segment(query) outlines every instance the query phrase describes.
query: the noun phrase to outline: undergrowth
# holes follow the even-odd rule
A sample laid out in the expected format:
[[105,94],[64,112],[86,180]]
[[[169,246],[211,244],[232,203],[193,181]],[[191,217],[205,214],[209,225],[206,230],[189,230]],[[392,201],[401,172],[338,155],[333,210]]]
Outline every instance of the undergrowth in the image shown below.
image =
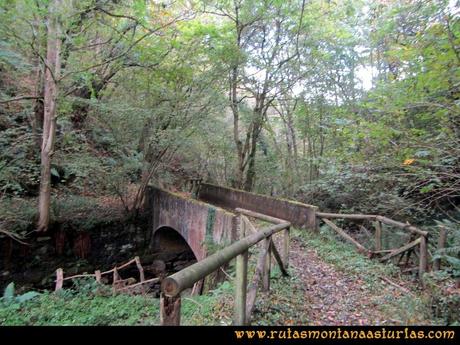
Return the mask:
[[[32,299],[22,302],[18,301],[8,302],[0,299],[0,325],[89,325],[93,326],[112,325],[159,325],[159,299],[148,296],[133,296],[125,294],[112,295],[109,288],[88,282],[84,282],[76,285],[73,289],[65,289],[58,292],[44,292],[39,294]],[[232,288],[229,283],[223,283],[215,290],[206,295],[191,297],[184,296],[182,300],[181,325],[227,324],[231,322],[226,313],[220,313],[226,305],[223,301]]]

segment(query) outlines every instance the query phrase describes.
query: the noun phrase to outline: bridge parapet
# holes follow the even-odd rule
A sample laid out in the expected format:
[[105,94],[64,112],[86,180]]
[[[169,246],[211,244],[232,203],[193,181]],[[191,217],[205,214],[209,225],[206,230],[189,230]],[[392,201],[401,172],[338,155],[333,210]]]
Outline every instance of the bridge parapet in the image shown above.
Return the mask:
[[235,189],[205,183],[201,183],[198,196],[200,200],[214,204],[222,207],[231,209],[242,208],[274,217],[287,220],[296,226],[316,231],[316,216],[317,206],[315,206],[289,200],[267,196]]

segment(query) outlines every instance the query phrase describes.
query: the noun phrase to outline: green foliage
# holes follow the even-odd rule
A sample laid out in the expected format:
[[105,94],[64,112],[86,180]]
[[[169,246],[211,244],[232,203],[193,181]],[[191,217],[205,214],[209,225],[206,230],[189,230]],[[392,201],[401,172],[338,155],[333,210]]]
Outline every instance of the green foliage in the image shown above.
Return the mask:
[[458,325],[460,322],[460,297],[457,293],[452,293],[452,277],[448,270],[443,270],[432,272],[424,276],[425,281],[425,285],[429,292],[430,296],[430,302],[432,309],[433,316],[442,320],[443,324],[450,325]]
[[117,325],[150,325],[158,323],[158,300],[154,300],[140,296],[136,297],[124,295],[110,296],[89,296],[86,294],[59,295],[51,293],[44,293],[39,297],[26,303],[18,309],[14,309],[10,307],[0,308],[0,322],[4,325]]
[[66,197],[52,198],[51,209],[51,216],[53,221],[60,224],[62,229],[77,229],[77,231],[98,231],[98,225],[105,224],[123,219],[124,215],[121,213],[121,209],[112,205],[103,205],[97,198],[74,195],[67,195]]
[[406,177],[403,169],[390,168],[350,165],[344,165],[339,169],[330,168],[323,172],[322,178],[301,187],[296,196],[300,200],[317,205],[321,209],[335,212],[348,213],[381,214],[391,218],[402,219],[412,222],[421,222],[429,219],[433,214],[418,206],[411,197],[403,187],[412,181]]
[[0,225],[9,231],[13,232],[21,236],[25,236],[28,232],[32,230],[35,221],[36,221],[38,212],[35,204],[32,200],[15,198],[4,198],[0,200]]
[[39,296],[40,296],[40,294],[34,291],[30,291],[25,293],[21,295],[15,295],[15,287],[13,282],[10,282],[5,289],[4,293],[2,298],[0,298],[0,306],[12,306],[12,308],[17,308],[23,303],[33,299]]
[[34,193],[39,180],[39,165],[37,161],[37,152],[35,146],[33,135],[28,127],[23,125],[17,125],[17,122],[23,122],[25,114],[8,114],[6,128],[0,128],[0,195],[11,195],[20,196],[26,193]]
[[445,249],[436,249],[432,259],[434,260],[439,259],[443,262],[448,264],[442,269],[451,275],[455,278],[460,279],[460,223],[447,219],[442,220],[444,221],[436,221],[438,228],[443,227],[447,233],[447,241]]
[[[93,280],[80,279],[75,281],[73,289],[64,289],[55,293],[47,292],[37,294],[30,292],[22,295],[22,300],[6,304],[0,301],[0,324],[5,325],[89,325],[93,326],[112,325],[159,325],[159,299],[143,296],[132,296],[124,294],[113,295],[109,287],[98,284]],[[228,324],[231,320],[230,304],[225,306],[225,311],[228,316],[223,318],[222,322],[215,316],[222,308],[233,292],[233,287],[230,283],[225,282],[206,295],[191,297],[183,296],[181,315],[183,325]]]
[[9,67],[13,67],[16,69],[23,69],[30,66],[23,56],[19,54],[11,47],[11,43],[4,40],[0,40],[0,65],[5,65]]

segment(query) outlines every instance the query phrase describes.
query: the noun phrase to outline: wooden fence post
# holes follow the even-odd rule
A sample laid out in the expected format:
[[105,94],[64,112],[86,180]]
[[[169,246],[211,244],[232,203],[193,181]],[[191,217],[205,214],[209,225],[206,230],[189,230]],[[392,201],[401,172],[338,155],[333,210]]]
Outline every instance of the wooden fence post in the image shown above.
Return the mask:
[[64,277],[63,270],[62,268],[58,268],[56,272],[57,279],[56,280],[56,284],[55,291],[62,289],[63,285],[63,279]]
[[[247,250],[236,257],[236,266],[235,289],[234,312],[234,317],[233,324],[238,326],[245,325],[247,321],[246,318],[247,275],[248,257],[248,252]],[[242,219],[241,214],[237,214],[237,231],[241,240],[245,235],[245,224]]]
[[272,240],[270,235],[269,238],[268,236],[264,241],[264,249],[267,249],[267,254],[265,258],[265,261],[263,269],[262,282],[262,287],[263,291],[269,291],[270,289],[270,284],[271,264],[271,248],[270,244]]
[[425,236],[421,236],[420,239],[420,248],[419,267],[419,277],[423,286],[423,275],[427,270],[427,239]]
[[100,284],[101,283],[102,275],[101,277],[101,272],[100,270],[96,270],[95,273],[96,282]]
[[318,207],[314,206],[313,206],[306,208],[306,228],[314,232],[319,232],[319,222],[317,219],[316,214]]
[[234,325],[246,325],[246,306],[247,284],[247,271],[248,255],[248,251],[245,252],[237,256],[236,261],[236,274],[235,285],[234,318]]
[[[447,234],[446,230],[444,226],[442,226],[441,228],[440,226],[440,231],[438,241],[438,251],[439,251],[445,248],[447,238]],[[441,259],[439,258],[440,259],[435,259],[433,265],[433,270],[435,270],[436,271],[441,269]]]
[[382,226],[380,221],[376,221],[375,224],[375,251],[381,251],[382,249]]
[[285,269],[287,269],[289,266],[289,256],[290,236],[290,229],[289,227],[284,230],[283,231],[283,240],[282,253],[283,257],[282,260],[284,264]]
[[119,287],[119,283],[118,283],[121,279],[120,274],[119,276],[117,268],[116,266],[113,270],[113,278],[112,289],[114,296],[117,291]]
[[[139,271],[140,281],[142,283],[145,281],[145,277],[144,270],[141,263],[140,259],[137,255],[135,258],[135,262],[137,267]],[[145,293],[145,286],[143,285],[141,285],[140,288],[143,293]]]
[[161,293],[160,296],[160,325],[165,326],[180,326],[181,302],[181,298],[180,294],[175,297],[168,297]]

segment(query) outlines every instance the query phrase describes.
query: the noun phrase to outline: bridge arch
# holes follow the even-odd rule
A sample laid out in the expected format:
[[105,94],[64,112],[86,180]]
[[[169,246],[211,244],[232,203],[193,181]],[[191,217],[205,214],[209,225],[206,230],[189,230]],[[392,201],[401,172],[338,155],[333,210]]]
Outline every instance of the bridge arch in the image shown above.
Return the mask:
[[[151,245],[152,249],[155,241],[155,235],[160,237],[164,238],[171,234],[165,234],[172,231],[179,233],[189,246],[198,261],[203,260],[208,254],[208,244],[228,244],[234,241],[237,237],[236,224],[237,226],[236,218],[234,214],[209,204],[173,193],[167,192],[151,185],[147,191],[146,202],[146,210],[150,209],[152,214],[150,226],[153,232],[151,238]],[[155,242],[161,241],[158,237]],[[160,229],[165,227],[170,230]]]
[[171,226],[162,225],[155,230],[153,234],[153,248],[155,252],[183,253],[188,251],[194,255],[196,261],[199,257],[199,254],[196,249],[192,247],[180,232]]

